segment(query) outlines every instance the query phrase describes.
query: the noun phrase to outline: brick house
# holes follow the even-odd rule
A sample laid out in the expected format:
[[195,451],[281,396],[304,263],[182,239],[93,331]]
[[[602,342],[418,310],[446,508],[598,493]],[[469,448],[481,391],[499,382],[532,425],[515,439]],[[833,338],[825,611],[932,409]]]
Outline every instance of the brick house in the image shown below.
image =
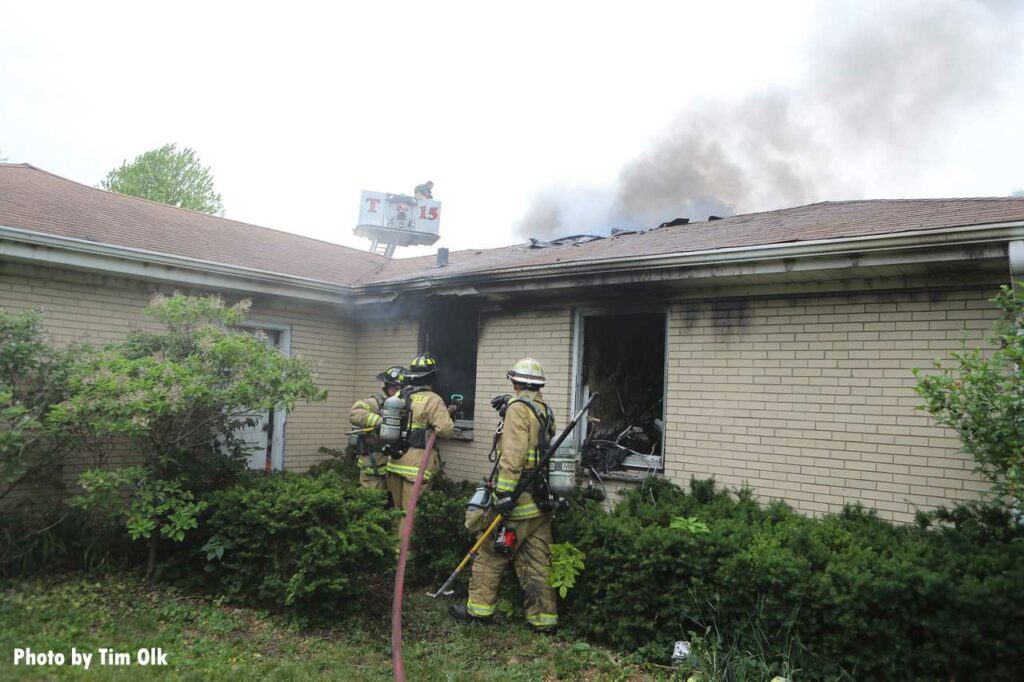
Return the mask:
[[[56,341],[110,341],[149,323],[140,313],[155,291],[217,292],[229,299],[252,297],[252,323],[283,350],[315,361],[329,399],[268,418],[275,424],[255,455],[253,465],[302,470],[319,460],[318,446],[343,446],[349,404],[375,389],[374,374],[428,346],[445,365],[445,391],[466,396],[458,439],[442,448],[448,474],[459,479],[484,475],[494,422],[489,398],[509,389],[503,373],[516,358],[531,355],[544,362],[549,382],[545,391],[562,423],[594,386],[602,385],[602,418],[634,410],[641,395],[663,435],[651,452],[630,454],[604,484],[623,485],[652,470],[685,484],[691,475],[735,486],[750,484],[762,499],[783,498],[805,513],[825,513],[857,500],[895,521],[908,521],[916,509],[973,498],[984,488],[952,432],[934,426],[917,410],[910,369],[986,336],[997,314],[988,299],[1024,267],[1024,198],[830,202],[601,238],[453,252],[445,265],[430,257],[393,260],[342,246],[93,189],[26,165],[0,164],[0,306],[10,310],[40,307]],[[611,400],[608,381],[628,392]]]

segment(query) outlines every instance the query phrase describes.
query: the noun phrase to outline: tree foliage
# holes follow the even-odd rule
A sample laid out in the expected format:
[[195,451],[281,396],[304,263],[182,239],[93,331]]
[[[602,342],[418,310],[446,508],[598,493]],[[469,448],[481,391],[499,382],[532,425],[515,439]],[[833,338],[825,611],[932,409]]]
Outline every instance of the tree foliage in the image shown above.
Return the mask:
[[123,517],[132,536],[150,540],[150,573],[153,568],[158,538],[181,540],[203,506],[194,502],[194,496],[231,484],[243,468],[249,449],[238,430],[256,423],[261,412],[293,408],[298,400],[320,401],[327,393],[316,385],[311,365],[302,359],[287,357],[239,327],[248,309],[249,300],[228,307],[217,297],[194,298],[178,294],[171,297],[157,296],[146,313],[163,324],[162,332],[135,331],[122,343],[110,345],[81,359],[70,372],[70,396],[51,411],[51,423],[69,427],[77,425],[95,447],[128,448],[132,458],[142,465],[117,472],[88,472],[79,480],[86,494],[78,501],[81,506],[104,508]]
[[925,401],[923,408],[930,412],[938,423],[952,428],[959,434],[965,452],[973,457],[980,472],[994,484],[996,491],[1006,496],[1019,508],[1024,495],[1024,296],[1005,285],[994,301],[1002,315],[995,325],[995,335],[989,339],[994,349],[986,355],[980,348],[969,349],[965,341],[961,351],[952,354],[952,364],[946,365],[940,360],[935,361],[936,374],[926,375],[915,367],[914,372],[918,379],[916,391]]
[[42,482],[57,483],[54,475],[77,442],[68,430],[53,428],[48,419],[51,408],[66,398],[70,354],[54,349],[42,328],[41,316],[36,310],[12,314],[0,308],[0,501],[19,488]]
[[126,159],[120,167],[109,172],[99,185],[104,189],[213,215],[224,215],[221,195],[215,191],[213,177],[209,168],[202,165],[194,150],[187,148],[178,150],[175,144],[168,144],[158,149],[148,151],[138,156],[130,164]]

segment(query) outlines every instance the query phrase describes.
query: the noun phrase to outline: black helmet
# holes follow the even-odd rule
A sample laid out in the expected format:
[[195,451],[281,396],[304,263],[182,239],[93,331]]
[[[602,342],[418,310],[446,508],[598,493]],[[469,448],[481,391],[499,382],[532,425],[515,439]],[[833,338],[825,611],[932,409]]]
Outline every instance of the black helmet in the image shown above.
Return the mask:
[[398,386],[403,386],[406,382],[407,378],[405,368],[400,366],[392,366],[375,376],[377,380],[382,382],[387,385]]
[[422,353],[411,361],[408,373],[409,379],[422,383],[422,380],[432,377],[438,371],[439,366],[435,357],[430,353]]

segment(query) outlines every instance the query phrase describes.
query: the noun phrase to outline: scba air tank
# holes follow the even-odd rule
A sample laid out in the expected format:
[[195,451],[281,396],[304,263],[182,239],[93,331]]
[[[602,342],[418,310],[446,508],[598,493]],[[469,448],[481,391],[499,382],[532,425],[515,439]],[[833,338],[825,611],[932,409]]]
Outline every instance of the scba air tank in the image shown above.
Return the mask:
[[381,421],[379,435],[383,444],[394,446],[399,444],[402,439],[406,408],[405,400],[397,395],[387,397],[381,408]]
[[576,472],[576,459],[574,453],[560,450],[551,455],[548,466],[549,489],[552,495],[559,498],[569,497],[575,490],[576,484],[575,476]]

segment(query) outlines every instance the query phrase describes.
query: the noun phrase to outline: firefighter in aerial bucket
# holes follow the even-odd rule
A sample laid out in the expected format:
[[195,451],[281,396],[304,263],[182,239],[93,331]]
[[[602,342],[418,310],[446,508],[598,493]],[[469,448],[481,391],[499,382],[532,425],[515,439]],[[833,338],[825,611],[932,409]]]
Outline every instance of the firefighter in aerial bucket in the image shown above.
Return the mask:
[[374,393],[371,397],[355,402],[350,411],[350,420],[353,426],[361,430],[353,433],[350,439],[360,472],[361,487],[386,491],[387,463],[387,454],[383,451],[379,436],[379,427],[381,419],[381,410],[386,399],[398,393],[406,381],[406,370],[400,366],[392,366],[377,375],[376,379],[382,383],[382,391]]
[[[448,611],[455,619],[490,621],[495,611],[502,574],[507,564],[512,562],[523,591],[527,622],[537,631],[550,632],[558,626],[556,591],[548,584],[551,561],[552,527],[552,502],[545,475],[536,476],[530,490],[525,490],[514,500],[513,494],[521,477],[538,466],[539,459],[554,435],[554,417],[541,392],[546,380],[541,363],[533,358],[523,358],[506,373],[516,393],[504,405],[497,398],[494,404],[502,416],[497,431],[496,463],[488,486],[493,491],[493,510],[506,519],[494,533],[494,539],[485,541],[473,563],[467,604],[453,604]],[[486,519],[472,519],[467,514],[467,525],[486,527]]]
[[[438,439],[449,439],[454,433],[454,423],[451,416],[456,406],[446,407],[442,398],[432,390],[432,384],[436,379],[439,368],[436,358],[428,352],[417,356],[411,363],[407,373],[407,386],[396,396],[404,402],[403,407],[402,442],[392,454],[387,466],[389,491],[395,507],[409,511],[413,489],[430,430],[434,430]],[[424,475],[424,492],[438,466],[438,449],[434,447]]]

